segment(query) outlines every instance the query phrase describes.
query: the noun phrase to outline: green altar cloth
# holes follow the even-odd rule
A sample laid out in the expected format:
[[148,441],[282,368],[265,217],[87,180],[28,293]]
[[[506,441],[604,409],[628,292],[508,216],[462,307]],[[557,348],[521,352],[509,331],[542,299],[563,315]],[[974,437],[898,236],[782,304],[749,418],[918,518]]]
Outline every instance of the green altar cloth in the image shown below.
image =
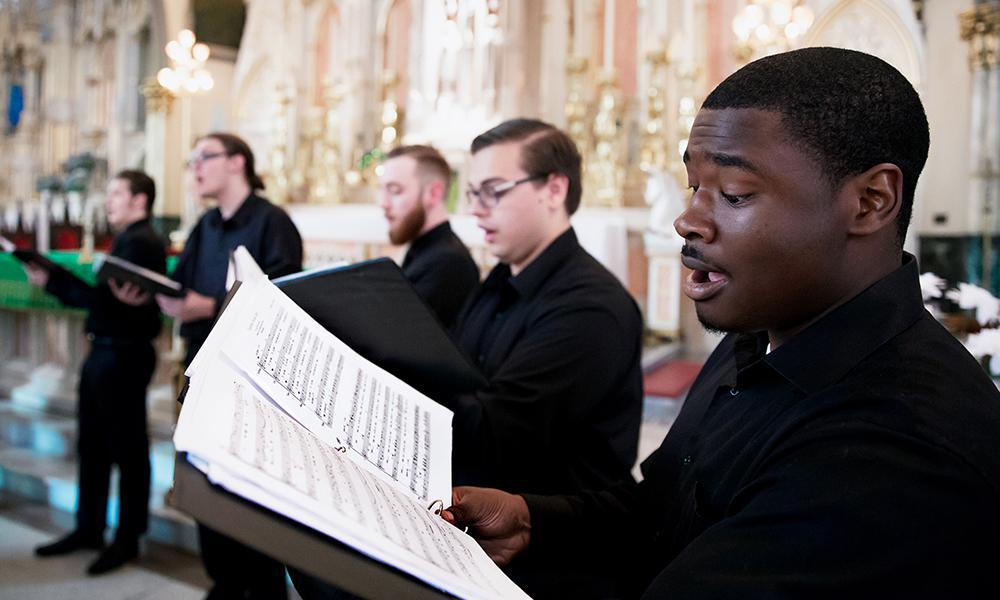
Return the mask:
[[[68,312],[82,312],[77,309],[65,307],[56,298],[33,286],[29,283],[20,262],[8,253],[0,253],[0,309],[59,311]],[[51,251],[46,254],[52,261],[67,269],[75,275],[92,284],[96,281],[92,262],[80,262],[80,251]],[[168,272],[172,272],[176,262],[176,257],[169,257],[167,263]]]

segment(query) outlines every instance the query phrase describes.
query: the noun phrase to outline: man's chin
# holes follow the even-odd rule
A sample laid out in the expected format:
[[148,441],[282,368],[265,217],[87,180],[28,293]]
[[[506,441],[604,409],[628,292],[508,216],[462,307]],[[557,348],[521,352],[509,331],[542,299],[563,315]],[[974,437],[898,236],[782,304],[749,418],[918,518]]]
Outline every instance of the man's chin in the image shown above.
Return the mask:
[[696,315],[699,322],[706,331],[712,334],[716,334],[723,335],[732,332],[732,328],[720,323],[719,322],[704,314],[702,310],[696,305]]

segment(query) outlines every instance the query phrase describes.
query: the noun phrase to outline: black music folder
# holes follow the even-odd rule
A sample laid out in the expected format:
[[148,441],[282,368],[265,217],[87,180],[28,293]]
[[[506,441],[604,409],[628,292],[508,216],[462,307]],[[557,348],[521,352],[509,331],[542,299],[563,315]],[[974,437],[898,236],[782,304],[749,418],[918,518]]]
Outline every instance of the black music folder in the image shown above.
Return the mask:
[[11,242],[2,236],[0,236],[0,250],[11,253],[14,258],[24,264],[31,265],[45,270],[50,273],[57,272],[61,275],[67,276],[77,280],[82,285],[90,285],[69,270],[53,261],[39,252],[33,249],[19,249]]
[[432,398],[437,394],[469,392],[485,386],[487,380],[457,346],[432,311],[418,295],[399,267],[391,259],[381,258],[337,268],[315,270],[275,279],[275,285],[325,328],[366,358]]
[[411,598],[417,600],[438,600],[452,597],[402,571],[371,558],[335,539],[225,490],[209,481],[207,476],[189,463],[185,453],[176,455],[171,505],[195,518],[199,522],[252,547],[265,548],[267,555],[346,591],[367,598]]
[[119,257],[108,255],[104,259],[102,264],[97,274],[97,280],[105,282],[111,278],[120,283],[127,282],[133,283],[143,291],[152,294],[161,294],[171,297],[182,297],[187,293],[181,284],[164,275],[140,266]]

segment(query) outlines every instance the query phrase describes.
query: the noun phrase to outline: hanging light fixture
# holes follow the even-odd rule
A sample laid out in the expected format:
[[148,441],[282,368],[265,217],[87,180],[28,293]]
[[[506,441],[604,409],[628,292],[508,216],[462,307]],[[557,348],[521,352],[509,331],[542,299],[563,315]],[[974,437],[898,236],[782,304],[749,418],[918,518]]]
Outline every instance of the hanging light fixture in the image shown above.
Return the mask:
[[753,0],[732,20],[732,28],[737,37],[737,42],[734,52],[738,60],[745,61],[789,50],[795,47],[815,20],[812,10],[799,0]]
[[214,86],[214,81],[210,73],[205,67],[205,63],[210,55],[210,49],[206,44],[197,42],[193,32],[186,29],[180,32],[177,39],[169,42],[165,47],[165,51],[173,66],[161,68],[157,75],[157,82],[176,96],[193,95],[209,91]]

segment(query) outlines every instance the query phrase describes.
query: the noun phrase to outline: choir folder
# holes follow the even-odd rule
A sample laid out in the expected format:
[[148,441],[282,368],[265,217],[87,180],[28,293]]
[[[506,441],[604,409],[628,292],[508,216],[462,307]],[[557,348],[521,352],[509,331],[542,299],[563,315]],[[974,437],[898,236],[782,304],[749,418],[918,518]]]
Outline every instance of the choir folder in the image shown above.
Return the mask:
[[[443,591],[464,597],[524,597],[523,593],[496,568],[475,542],[430,512],[431,506],[445,507],[450,501],[451,413],[353,350],[316,323],[304,308],[327,295],[340,296],[332,286],[302,294],[311,279],[330,279],[330,272],[283,280],[281,291],[265,280],[236,286],[211,335],[189,369],[190,383],[174,441],[180,453],[175,468],[175,505],[205,524],[345,590],[368,597],[441,598]],[[370,263],[338,271],[341,280],[377,288],[395,277],[384,263]],[[338,310],[319,307],[329,317],[344,309],[340,319],[350,321],[351,304],[344,298],[333,300]],[[377,315],[384,304],[354,303]],[[388,325],[377,320],[368,330],[355,328],[359,336]],[[381,296],[361,290],[358,298],[376,301]],[[390,350],[372,342],[368,352]]]
[[309,271],[276,279],[274,283],[290,298],[325,328],[366,358],[432,397],[442,393],[456,393],[473,391],[486,385],[486,379],[454,343],[434,314],[418,295],[399,267],[390,259],[380,258],[339,268]]
[[113,255],[105,256],[97,274],[97,280],[104,282],[113,279],[119,283],[128,282],[137,286],[143,291],[150,294],[161,294],[171,297],[183,297],[187,291],[177,282],[164,275]]

